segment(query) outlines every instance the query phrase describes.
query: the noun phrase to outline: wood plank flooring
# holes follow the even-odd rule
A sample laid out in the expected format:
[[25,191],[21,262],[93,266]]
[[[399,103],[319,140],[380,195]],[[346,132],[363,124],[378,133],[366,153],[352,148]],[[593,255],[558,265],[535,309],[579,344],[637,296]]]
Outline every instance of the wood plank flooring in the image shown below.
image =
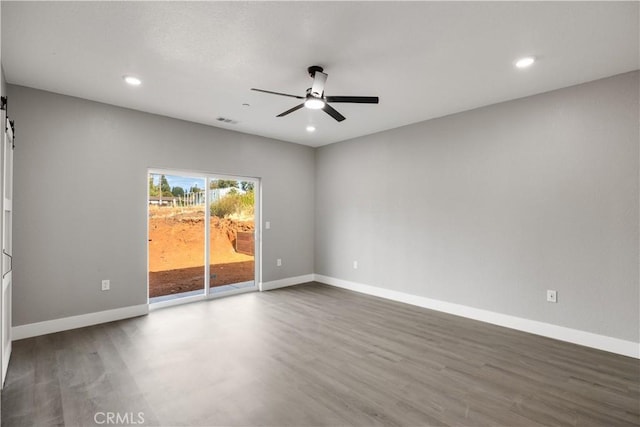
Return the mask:
[[[2,426],[162,425],[167,426],[626,426],[640,426],[640,364],[637,360],[314,283],[261,293],[252,293],[155,311],[147,316],[17,341],[2,396]],[[119,423],[106,424],[108,413]]]

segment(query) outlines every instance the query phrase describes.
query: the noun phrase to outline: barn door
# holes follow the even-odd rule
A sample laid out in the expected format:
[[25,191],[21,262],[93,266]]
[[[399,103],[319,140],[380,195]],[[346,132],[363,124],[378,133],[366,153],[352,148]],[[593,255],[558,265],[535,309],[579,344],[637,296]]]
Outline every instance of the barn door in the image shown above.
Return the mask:
[[13,127],[4,113],[3,119],[5,129],[2,141],[2,162],[1,185],[2,199],[1,238],[2,254],[0,264],[2,276],[2,291],[0,295],[1,317],[2,324],[0,330],[1,341],[0,346],[0,352],[2,376],[2,385],[4,383],[11,353],[11,324],[12,312],[11,307],[12,295],[12,202],[13,180],[13,144],[14,140]]

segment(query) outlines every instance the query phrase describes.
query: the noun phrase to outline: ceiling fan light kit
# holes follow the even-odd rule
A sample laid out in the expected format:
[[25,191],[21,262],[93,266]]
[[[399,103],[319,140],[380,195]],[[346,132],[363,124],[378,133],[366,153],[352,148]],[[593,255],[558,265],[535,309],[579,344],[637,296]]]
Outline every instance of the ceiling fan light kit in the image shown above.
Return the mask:
[[339,122],[345,120],[345,117],[328,104],[331,103],[360,103],[379,104],[379,98],[371,96],[324,96],[324,88],[328,75],[324,73],[322,67],[315,65],[307,68],[310,77],[314,80],[311,88],[307,89],[306,96],[298,96],[277,92],[253,88],[250,90],[276,95],[290,97],[298,99],[304,99],[304,102],[276,116],[277,117],[283,117],[304,107],[311,109],[317,110],[321,109],[329,115]]
[[324,108],[326,104],[324,100],[320,98],[316,98],[312,96],[308,96],[305,102],[304,101],[304,106],[307,108],[315,110]]

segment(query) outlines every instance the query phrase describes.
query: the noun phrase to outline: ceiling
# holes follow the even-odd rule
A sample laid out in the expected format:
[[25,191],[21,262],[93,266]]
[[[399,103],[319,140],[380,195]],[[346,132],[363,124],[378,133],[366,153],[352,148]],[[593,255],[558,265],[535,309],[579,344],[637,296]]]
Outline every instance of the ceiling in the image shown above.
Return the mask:
[[[2,1],[2,62],[8,82],[186,120],[311,146],[319,146],[511,99],[522,97],[639,69],[639,2],[16,2]],[[380,96],[380,105],[333,104],[348,120],[338,123],[322,111],[302,109],[280,119],[275,116],[297,104],[299,100],[250,91],[251,87],[302,95],[312,82],[305,69],[314,64],[323,66],[327,74],[326,95]],[[513,61],[524,55],[535,55],[537,62],[527,70],[515,69]],[[144,82],[136,88],[125,85],[122,76],[127,74],[138,76]],[[218,122],[218,116],[234,120],[235,124]],[[304,130],[309,123],[318,128],[312,134]]]

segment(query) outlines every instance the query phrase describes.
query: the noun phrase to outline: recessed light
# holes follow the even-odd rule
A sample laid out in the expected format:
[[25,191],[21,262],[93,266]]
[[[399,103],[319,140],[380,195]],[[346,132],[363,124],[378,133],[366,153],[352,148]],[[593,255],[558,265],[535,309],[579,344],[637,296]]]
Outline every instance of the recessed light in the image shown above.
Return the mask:
[[142,83],[140,79],[136,77],[128,75],[126,75],[122,77],[126,83],[132,86],[138,86]]
[[529,57],[525,57],[518,59],[515,63],[516,67],[521,69],[526,68],[530,66],[535,62],[535,58],[531,56]]
[[314,126],[310,125],[306,127],[306,131],[311,133],[312,132],[313,132],[317,129]]

